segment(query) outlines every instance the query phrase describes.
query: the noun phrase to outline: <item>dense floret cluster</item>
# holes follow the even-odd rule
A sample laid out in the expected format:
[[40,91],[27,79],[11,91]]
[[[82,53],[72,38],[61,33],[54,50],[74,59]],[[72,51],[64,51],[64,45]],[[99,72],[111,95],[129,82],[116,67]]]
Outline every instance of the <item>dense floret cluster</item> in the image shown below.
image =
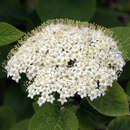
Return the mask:
[[19,42],[20,46],[12,53],[5,67],[9,77],[10,75],[14,81],[19,82],[21,73],[25,73],[29,81],[30,81],[27,86],[28,97],[33,98],[36,96],[38,97],[38,101],[37,101],[40,107],[44,102],[49,102],[53,103],[55,99],[55,93],[59,93],[59,100],[63,104],[67,102],[67,98],[74,97],[75,93],[76,94],[80,95],[81,99],[88,96],[91,101],[105,94],[107,87],[112,86],[113,81],[117,80],[119,71],[120,73],[125,63],[122,57],[122,53],[120,51],[117,46],[117,42],[112,38],[111,33],[106,31],[106,30],[96,26],[87,23],[75,22],[67,20],[53,20],[42,25],[34,31],[23,40]]

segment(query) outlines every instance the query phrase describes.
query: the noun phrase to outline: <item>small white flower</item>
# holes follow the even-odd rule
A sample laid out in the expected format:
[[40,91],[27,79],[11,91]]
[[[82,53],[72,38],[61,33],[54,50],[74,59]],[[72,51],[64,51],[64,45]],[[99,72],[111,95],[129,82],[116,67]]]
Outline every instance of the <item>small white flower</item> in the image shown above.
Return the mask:
[[47,102],[53,103],[55,99],[54,96],[50,95],[47,99]]
[[62,105],[66,102],[67,102],[67,99],[62,97],[63,98],[58,99],[59,103],[60,101]]
[[39,106],[43,106],[41,105],[46,102],[46,98],[44,98],[43,96],[39,98],[37,102],[38,102]]
[[42,25],[32,33],[23,40],[19,42],[21,46],[14,51],[7,62],[5,68],[7,71],[7,77],[11,76],[14,81],[19,82],[21,73],[25,73],[29,81],[29,85],[27,87],[28,97],[33,98],[36,96],[39,97],[37,101],[40,107],[45,102],[53,103],[55,99],[54,94],[57,93],[60,95],[58,100],[62,105],[66,102],[68,97],[74,97],[76,93],[82,98],[89,96],[91,101],[102,95],[104,95],[107,90],[107,87],[112,86],[113,81],[118,79],[118,71],[122,71],[123,66],[125,65],[125,61],[123,59],[122,54],[118,48],[117,43],[112,37],[111,33],[101,28],[95,27],[87,23],[85,24],[80,22],[76,22],[67,20],[55,20]]
[[92,101],[98,97],[99,91],[96,89],[92,91],[87,95],[89,96],[91,101]]

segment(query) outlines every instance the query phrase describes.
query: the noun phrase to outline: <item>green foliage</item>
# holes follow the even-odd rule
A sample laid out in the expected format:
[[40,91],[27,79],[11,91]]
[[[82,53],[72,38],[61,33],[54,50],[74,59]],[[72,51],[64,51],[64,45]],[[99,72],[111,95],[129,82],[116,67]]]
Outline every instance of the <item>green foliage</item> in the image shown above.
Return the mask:
[[78,20],[84,20],[88,21],[93,15],[95,11],[96,7],[96,0],[44,0],[44,1],[42,0],[38,0],[36,4],[36,8],[37,12],[39,15],[42,21],[49,19],[56,18],[66,18]]
[[127,94],[130,96],[130,80],[127,84],[126,89]]
[[34,101],[33,106],[35,112],[40,109],[43,107],[39,107],[36,101],[35,103]]
[[124,58],[130,60],[130,36],[129,38],[130,34],[130,27],[114,27],[116,28],[111,28],[111,29],[114,33],[117,40],[119,40],[119,46],[120,48],[124,54]]
[[9,107],[7,106],[1,106],[0,109],[0,130],[7,130],[12,126],[15,124],[16,120],[14,111]]
[[19,0],[1,0],[0,3],[0,21],[9,23],[14,25],[18,25],[24,22],[27,18],[25,15],[26,14],[21,5]]
[[[65,107],[70,110],[75,113],[76,113],[79,108],[79,105],[69,105]],[[35,112],[38,111],[44,107],[44,105],[40,107],[39,106],[36,101],[35,103],[34,101],[33,106]],[[60,104],[58,102],[57,105],[58,106],[60,107]]]
[[11,43],[14,42],[20,38],[24,35],[24,33],[14,27],[13,26],[6,23],[0,22],[0,46],[6,45]]
[[79,120],[79,126],[80,130],[95,130],[93,129],[98,128],[105,129],[108,123],[112,118],[102,115],[99,113],[88,104],[87,100],[86,100],[82,101],[82,102],[80,106],[80,108],[77,112],[77,116]]
[[123,117],[119,117],[112,120],[108,126],[108,129],[106,130],[130,130],[130,116],[121,116]]
[[129,23],[126,25],[130,27],[130,23]]
[[4,100],[4,104],[10,106],[15,111],[16,115],[16,120],[18,121],[29,117],[33,114],[33,110],[31,102],[32,101],[28,99],[27,96],[28,95],[23,94],[26,92],[22,93],[20,86],[11,86],[5,91]]
[[129,61],[127,62],[126,63],[126,64],[123,68],[123,72],[119,78],[119,80],[125,80],[129,78],[130,78],[130,61]]
[[28,130],[28,128],[29,120],[27,118],[26,120],[21,120],[23,121],[16,123],[14,126],[13,124],[13,128],[12,126],[10,130]]
[[35,113],[30,121],[29,128],[29,130],[45,130],[43,129],[48,130],[78,130],[78,121],[74,113],[70,110],[65,108],[61,108],[61,109],[55,104],[51,105],[53,104],[44,104],[42,108],[40,109]]
[[7,76],[7,74],[6,74],[4,69],[2,65],[3,62],[5,61],[8,54],[8,53],[12,47],[12,45],[7,45],[5,46],[0,46],[0,78],[8,77]]
[[94,16],[91,20],[91,22],[93,22],[100,25],[110,28],[111,27],[117,26],[121,26],[122,25],[121,22],[116,18],[118,18],[118,14],[117,14],[113,11],[102,8],[98,8],[97,7],[96,12]]
[[93,101],[88,100],[91,106],[99,112],[105,115],[110,116],[120,116],[127,115],[129,113],[129,109],[127,97],[123,90],[117,82],[114,82],[112,87],[108,88],[108,89],[105,95],[96,99]]

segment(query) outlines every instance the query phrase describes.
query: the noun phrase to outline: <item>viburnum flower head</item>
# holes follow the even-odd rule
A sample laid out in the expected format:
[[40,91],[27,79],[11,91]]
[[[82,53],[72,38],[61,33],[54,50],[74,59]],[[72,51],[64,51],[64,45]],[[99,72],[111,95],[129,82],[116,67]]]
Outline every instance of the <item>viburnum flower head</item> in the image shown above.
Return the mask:
[[60,98],[56,99],[63,104],[67,101],[68,98],[73,97],[77,94],[82,98],[89,97],[91,101],[105,94],[108,87],[112,86],[113,81],[118,79],[118,73],[122,71],[123,66],[125,65],[125,61],[123,59],[122,54],[117,45],[117,43],[112,36],[112,32],[102,27],[97,26],[84,22],[80,22],[64,19],[57,19],[48,21],[25,36],[19,43],[18,47],[12,51],[7,61],[5,68],[9,77],[10,75],[14,81],[19,82],[22,73],[25,73],[28,79],[28,83],[26,89],[30,98],[38,97],[38,101],[39,106],[46,102],[54,103],[55,98],[55,94],[58,93]]

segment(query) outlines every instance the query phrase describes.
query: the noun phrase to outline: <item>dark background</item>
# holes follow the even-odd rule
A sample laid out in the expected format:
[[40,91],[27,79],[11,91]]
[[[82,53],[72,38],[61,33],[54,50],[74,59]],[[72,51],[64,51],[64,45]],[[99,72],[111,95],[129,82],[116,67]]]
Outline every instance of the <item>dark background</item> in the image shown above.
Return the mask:
[[[88,11],[92,9],[91,6],[93,0],[86,2],[89,0],[43,0],[41,7],[44,12],[41,12],[45,15],[42,17],[42,21],[40,19],[36,11],[37,4],[36,3],[40,0],[0,0],[0,21],[9,23],[24,31],[28,31],[40,24],[43,20],[44,21],[51,18],[59,18],[63,17],[77,19],[83,21],[87,20],[88,22],[88,16],[87,18]],[[90,22],[94,22],[101,25],[108,27],[120,26],[129,25],[130,23],[130,0],[97,0],[96,5],[96,10],[93,17],[89,20]],[[73,8],[75,4],[76,7],[76,5],[78,6],[77,10]],[[58,8],[62,3],[63,7]],[[81,9],[81,13],[77,11]],[[90,4],[91,5],[86,6],[86,4]],[[85,5],[87,9],[85,10]],[[76,10],[77,12],[75,16],[75,14]],[[40,10],[39,8],[38,11]]]

